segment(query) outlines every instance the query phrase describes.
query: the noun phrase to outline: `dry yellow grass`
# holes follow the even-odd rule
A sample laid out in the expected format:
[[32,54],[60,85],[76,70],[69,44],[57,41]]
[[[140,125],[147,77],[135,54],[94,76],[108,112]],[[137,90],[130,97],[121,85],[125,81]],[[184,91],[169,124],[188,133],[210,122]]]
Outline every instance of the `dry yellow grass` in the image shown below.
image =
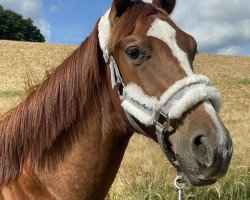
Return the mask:
[[[249,173],[250,161],[249,159],[250,151],[250,57],[218,56],[220,55],[198,55],[195,61],[195,71],[208,76],[213,82],[222,94],[224,103],[220,115],[223,121],[230,132],[233,139],[235,148],[233,157],[231,175],[239,166],[244,172],[244,176],[247,176],[247,182],[242,182],[247,191],[250,187],[247,185],[250,181]],[[149,198],[158,199],[165,198],[157,192],[157,187],[161,187],[158,183],[162,183],[167,194],[171,188],[172,181],[175,175],[173,170],[164,157],[158,146],[151,141],[141,136],[134,136],[131,141],[127,150],[119,172],[107,199],[151,199]],[[45,75],[45,71],[55,67],[71,53],[77,47],[71,46],[55,45],[31,43],[0,41],[0,114],[2,114],[18,102],[22,93],[27,75],[33,70],[39,80]],[[217,196],[222,190],[221,188],[224,183],[218,183],[205,191],[210,194],[212,190]],[[135,190],[135,186],[138,189],[145,187],[147,194],[142,188],[142,194]],[[193,192],[190,190],[188,195],[192,198]],[[139,196],[131,195],[137,192]],[[145,184],[145,180],[151,180]],[[165,199],[171,199],[170,195]],[[239,184],[234,182],[231,184]]]
[[[76,47],[70,46],[42,44],[43,43],[33,43],[25,42],[27,43],[8,41],[0,41],[0,94],[2,94],[0,97],[0,113],[4,112],[14,105],[12,104],[18,101],[18,95],[8,95],[9,93],[13,93],[24,90],[25,84],[24,84],[27,79],[27,74],[30,75],[34,72],[38,79],[43,79],[41,78],[45,75],[45,71],[58,66]],[[6,98],[7,95],[10,98]]]

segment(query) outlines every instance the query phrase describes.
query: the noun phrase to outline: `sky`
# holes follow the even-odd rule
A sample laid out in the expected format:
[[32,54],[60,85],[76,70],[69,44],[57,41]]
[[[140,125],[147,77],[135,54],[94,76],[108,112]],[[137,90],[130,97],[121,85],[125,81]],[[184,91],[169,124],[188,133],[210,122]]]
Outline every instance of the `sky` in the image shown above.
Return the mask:
[[[173,20],[181,29],[195,37],[198,44],[198,48],[199,52],[204,53],[231,55],[245,55],[250,56],[250,5],[249,0],[225,0],[221,1],[217,0],[177,0],[177,5],[171,17]],[[90,34],[98,19],[111,5],[112,0],[24,0],[0,0],[0,4],[5,8],[11,9],[21,14],[26,18],[31,18],[36,26],[40,29],[45,38],[48,43],[53,43],[78,45]],[[143,0],[149,2],[153,0]]]

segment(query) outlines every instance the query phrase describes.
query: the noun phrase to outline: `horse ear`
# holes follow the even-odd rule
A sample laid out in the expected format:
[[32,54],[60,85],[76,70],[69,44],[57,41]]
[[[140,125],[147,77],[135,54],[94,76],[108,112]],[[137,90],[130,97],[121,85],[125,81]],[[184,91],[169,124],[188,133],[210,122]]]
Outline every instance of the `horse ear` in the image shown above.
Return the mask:
[[139,1],[137,0],[113,0],[111,10],[109,15],[109,19],[111,23],[112,24],[116,17],[118,17],[122,15],[127,9],[132,2]]
[[174,9],[176,2],[176,0],[153,0],[153,1],[152,3],[163,9],[168,13],[171,14]]

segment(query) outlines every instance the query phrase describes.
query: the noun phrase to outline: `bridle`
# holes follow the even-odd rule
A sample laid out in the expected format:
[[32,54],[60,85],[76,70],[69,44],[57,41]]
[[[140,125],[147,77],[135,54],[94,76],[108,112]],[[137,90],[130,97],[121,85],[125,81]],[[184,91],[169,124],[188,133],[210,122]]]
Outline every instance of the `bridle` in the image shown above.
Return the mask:
[[177,120],[181,118],[184,113],[202,101],[210,101],[217,112],[218,112],[221,106],[221,96],[206,76],[195,74],[190,75],[178,81],[172,85],[162,94],[160,98],[152,97],[146,95],[141,87],[132,83],[128,84],[124,83],[118,66],[112,54],[108,50],[108,42],[111,28],[108,17],[109,15],[109,10],[100,20],[98,25],[99,37],[99,43],[102,50],[104,59],[107,64],[109,64],[112,88],[119,88],[118,93],[121,103],[128,120],[133,128],[135,130],[139,133],[149,136],[141,127],[142,124],[147,127],[151,126],[155,126],[155,131],[159,145],[171,164],[175,167],[177,171],[182,171],[173,151],[169,148],[165,141],[166,134],[170,133],[171,124],[172,120]]

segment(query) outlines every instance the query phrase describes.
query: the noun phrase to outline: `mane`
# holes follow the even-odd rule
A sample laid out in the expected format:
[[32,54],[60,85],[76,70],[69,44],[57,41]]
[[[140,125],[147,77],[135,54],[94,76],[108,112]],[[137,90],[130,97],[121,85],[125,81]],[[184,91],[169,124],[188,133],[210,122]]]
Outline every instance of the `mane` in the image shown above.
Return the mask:
[[7,184],[15,179],[21,174],[24,167],[41,169],[54,167],[58,162],[64,158],[66,154],[72,147],[74,143],[83,132],[96,132],[93,124],[101,123],[106,118],[102,115],[107,115],[109,108],[110,94],[107,81],[107,70],[98,41],[98,31],[96,26],[92,33],[69,58],[68,58],[28,95],[23,100],[19,105],[8,112],[0,123],[0,185]]
[[[126,126],[124,121],[120,117],[120,120],[110,117],[110,113],[114,113],[114,109],[110,95],[110,90],[109,69],[107,69],[102,52],[99,46],[98,35],[98,29],[97,24],[91,35],[57,68],[48,76],[32,91],[27,95],[19,105],[8,112],[0,123],[0,186],[7,184],[20,176],[24,168],[38,169],[52,168],[56,167],[59,162],[63,160],[81,134],[88,132],[94,134],[100,131],[92,124],[102,124],[103,129],[111,127],[116,132],[126,131]],[[145,17],[158,11],[151,5],[141,2],[130,7],[119,19],[112,29],[111,46],[117,43],[122,38],[129,34],[134,30],[135,22],[138,17]]]

